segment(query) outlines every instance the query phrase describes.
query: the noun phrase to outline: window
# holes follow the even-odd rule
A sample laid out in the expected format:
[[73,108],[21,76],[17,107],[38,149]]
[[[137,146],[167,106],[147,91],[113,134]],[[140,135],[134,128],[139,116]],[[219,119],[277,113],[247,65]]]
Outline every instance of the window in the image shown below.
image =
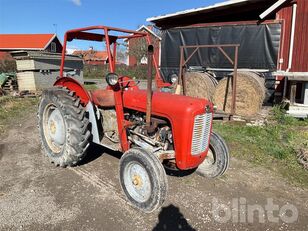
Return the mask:
[[57,43],[53,42],[51,44],[51,52],[56,52],[56,44]]
[[140,64],[142,64],[146,65],[148,63],[147,56],[144,55],[141,59],[140,62]]

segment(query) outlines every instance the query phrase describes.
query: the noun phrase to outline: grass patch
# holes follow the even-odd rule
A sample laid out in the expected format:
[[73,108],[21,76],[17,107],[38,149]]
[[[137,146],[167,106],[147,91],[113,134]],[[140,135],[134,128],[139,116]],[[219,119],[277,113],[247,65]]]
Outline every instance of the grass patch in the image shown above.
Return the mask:
[[[116,66],[116,73],[120,76],[127,76],[138,79],[146,79],[147,77],[147,65],[140,65],[134,66],[132,67],[121,64],[117,65]],[[84,72],[83,75],[85,79],[102,79],[110,72],[109,67],[108,65],[95,65],[97,66],[85,64],[84,69],[83,68]],[[153,78],[155,74],[155,71],[153,68]]]
[[267,125],[261,127],[255,126],[247,126],[243,124],[230,122],[226,123],[216,122],[214,124],[214,130],[223,136],[229,145],[231,150],[231,155],[268,168],[276,172],[296,185],[308,187],[308,171],[303,168],[297,161],[297,154],[300,149],[308,149],[308,120],[299,120],[285,115],[283,110],[278,107],[274,107],[272,111],[273,112],[268,121]]
[[96,85],[98,84],[92,83],[86,83],[88,84],[84,84],[85,89],[89,91],[98,89],[100,88]]
[[19,121],[20,117],[22,117],[26,115],[30,112],[36,110],[34,106],[38,104],[38,98],[17,98],[5,96],[4,97],[0,97],[0,135],[1,135],[6,131],[7,127],[8,127],[17,121]]

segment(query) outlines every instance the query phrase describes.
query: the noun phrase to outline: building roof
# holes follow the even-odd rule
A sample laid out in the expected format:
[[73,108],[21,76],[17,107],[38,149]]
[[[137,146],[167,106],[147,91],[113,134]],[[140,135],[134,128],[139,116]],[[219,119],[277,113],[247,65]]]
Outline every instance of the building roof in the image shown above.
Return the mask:
[[0,34],[0,50],[45,50],[52,41],[56,38],[56,34]]
[[73,52],[73,55],[77,55],[82,56],[85,61],[106,61],[108,59],[108,55],[107,51],[103,51],[87,50],[78,50]]
[[[164,15],[156,16],[148,18],[147,21],[150,22],[157,24],[161,24],[167,21],[174,20],[176,20],[180,18],[203,14],[201,15],[210,15],[216,12],[220,11],[220,12],[224,11],[228,14],[232,13],[232,9],[238,8],[240,7],[245,10],[246,10],[247,7],[252,5],[256,6],[260,8],[265,7],[265,10],[273,4],[275,5],[275,8],[273,8],[269,9],[268,14],[264,14],[263,16],[266,16],[282,4],[288,0],[231,0],[223,2],[204,7],[196,8],[177,12]],[[261,19],[265,18],[260,15],[259,19]],[[263,12],[264,10],[260,12],[262,13],[266,13],[267,12]],[[223,14],[219,16],[221,17]]]
[[139,27],[136,31],[141,31],[145,30],[146,31],[155,37],[159,40],[161,40],[161,37],[157,35],[154,31],[147,26],[143,25]]
[[241,3],[251,1],[249,0],[229,0],[231,1],[227,1],[219,3],[214,4],[209,6],[196,8],[184,10],[185,11],[180,11],[173,13],[157,16],[151,17],[146,19],[146,21],[150,22],[154,22],[159,20],[177,16],[187,14],[195,13],[203,11],[206,11],[218,8],[226,7],[234,5]]
[[[143,25],[139,27],[136,31],[143,32],[141,31],[145,31],[149,33],[159,40],[161,41],[161,37],[156,34],[152,29],[149,28],[154,26],[150,25],[152,26],[149,26]],[[125,42],[129,40],[130,39],[126,38],[124,40]]]

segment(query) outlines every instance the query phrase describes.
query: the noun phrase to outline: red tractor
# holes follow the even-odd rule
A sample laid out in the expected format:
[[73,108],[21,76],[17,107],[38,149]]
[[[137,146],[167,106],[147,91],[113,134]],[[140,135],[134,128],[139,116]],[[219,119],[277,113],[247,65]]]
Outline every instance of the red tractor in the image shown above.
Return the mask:
[[[49,159],[57,166],[65,167],[77,165],[87,154],[90,143],[96,143],[113,150],[119,151],[123,153],[119,163],[120,184],[128,200],[136,207],[145,212],[151,212],[160,207],[166,198],[168,185],[165,168],[179,171],[196,169],[201,175],[213,178],[223,174],[227,169],[229,161],[229,151],[223,139],[217,134],[212,131],[213,104],[205,99],[200,99],[172,93],[161,92],[158,88],[170,85],[162,82],[157,64],[153,58],[153,46],[149,45],[148,56],[148,69],[147,90],[141,90],[133,79],[127,76],[117,76],[116,71],[116,58],[117,40],[144,37],[150,43],[150,37],[147,33],[102,26],[95,26],[67,31],[64,40],[60,76],[52,88],[44,90],[38,109],[39,130],[42,146]],[[110,73],[106,75],[107,87],[89,92],[78,82],[64,71],[66,43],[75,39],[105,42],[108,54]],[[152,91],[152,65],[156,70],[156,82],[158,90]],[[100,29],[104,33],[96,33]],[[172,81],[177,81],[175,76]]]

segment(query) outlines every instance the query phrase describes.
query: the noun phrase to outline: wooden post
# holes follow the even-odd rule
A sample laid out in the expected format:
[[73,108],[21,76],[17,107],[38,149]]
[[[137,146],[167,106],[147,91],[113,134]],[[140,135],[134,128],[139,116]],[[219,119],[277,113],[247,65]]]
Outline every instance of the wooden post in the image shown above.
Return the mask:
[[232,94],[231,111],[231,118],[236,112],[236,102],[237,86],[237,76],[238,70],[237,72],[238,66],[238,46],[236,46],[235,49],[234,65],[234,69],[232,81]]
[[290,97],[290,104],[293,105],[294,105],[296,96],[296,81],[291,81]]
[[303,91],[304,95],[304,105],[307,105],[308,107],[308,82],[305,82],[304,85],[304,93]]

